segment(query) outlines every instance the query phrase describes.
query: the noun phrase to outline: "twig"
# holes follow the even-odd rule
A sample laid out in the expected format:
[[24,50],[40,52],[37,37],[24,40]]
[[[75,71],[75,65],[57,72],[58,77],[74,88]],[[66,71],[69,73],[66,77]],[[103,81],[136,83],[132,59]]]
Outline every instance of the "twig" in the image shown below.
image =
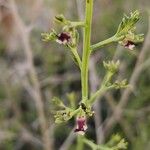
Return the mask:
[[28,65],[30,66],[29,71],[29,75],[31,79],[33,88],[34,88],[35,94],[33,98],[34,98],[35,103],[38,115],[40,125],[43,139],[44,145],[45,150],[50,150],[51,144],[49,138],[49,136],[48,127],[46,119],[44,112],[44,105],[42,101],[42,99],[39,82],[36,73],[33,63],[33,57],[29,40],[30,34],[30,32],[27,32],[27,28],[25,24],[23,22],[18,13],[17,7],[15,2],[14,0],[10,0],[9,5],[10,3],[10,8],[14,17],[16,22],[17,28],[18,29],[20,34],[20,38],[22,42],[26,58],[27,62]]

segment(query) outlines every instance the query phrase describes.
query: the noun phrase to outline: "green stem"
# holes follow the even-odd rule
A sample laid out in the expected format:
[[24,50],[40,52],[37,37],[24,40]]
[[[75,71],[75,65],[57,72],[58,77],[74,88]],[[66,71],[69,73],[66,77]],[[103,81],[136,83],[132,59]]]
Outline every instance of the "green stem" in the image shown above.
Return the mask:
[[84,139],[83,142],[87,145],[93,150],[112,150],[112,148],[107,147],[103,145],[97,145],[91,141],[87,139]]
[[85,102],[88,98],[88,76],[89,62],[90,52],[90,48],[91,32],[91,25],[92,21],[93,5],[93,0],[86,0],[86,4],[85,21],[84,36],[83,47],[82,64],[81,77],[82,93],[82,101]]
[[106,90],[106,87],[101,87],[100,89],[93,94],[89,100],[89,103],[92,105],[97,97],[101,96]]
[[79,67],[81,71],[82,63],[80,57],[77,51],[77,48],[74,48],[70,47],[71,51],[73,54],[79,66]]
[[108,71],[105,76],[102,82],[102,86],[107,86],[107,84],[111,81],[112,77],[114,74],[115,73],[111,72]]
[[91,46],[91,51],[93,51],[97,49],[98,48],[100,48],[108,44],[115,42],[117,42],[124,38],[124,36],[118,37],[116,37],[115,35],[105,40]]
[[95,102],[96,98],[101,97],[106,91],[114,88],[116,86],[112,85],[108,87],[106,87],[104,86],[99,89],[98,91],[93,94],[89,100],[89,102],[91,105]]
[[77,146],[76,150],[83,150],[84,146],[83,137],[82,135],[78,135],[77,140]]
[[99,89],[99,90],[94,93],[91,97],[89,101],[90,104],[92,105],[96,99],[96,98],[101,96],[108,90],[114,87],[114,85],[107,86],[107,85],[111,80],[112,77],[114,73],[108,71],[105,76]]
[[77,21],[79,22],[71,22],[71,25],[74,27],[80,27],[78,26],[83,27],[85,26],[85,22],[81,21]]
[[91,147],[92,150],[96,148],[96,144],[89,140],[85,139],[83,139],[83,142],[90,147]]

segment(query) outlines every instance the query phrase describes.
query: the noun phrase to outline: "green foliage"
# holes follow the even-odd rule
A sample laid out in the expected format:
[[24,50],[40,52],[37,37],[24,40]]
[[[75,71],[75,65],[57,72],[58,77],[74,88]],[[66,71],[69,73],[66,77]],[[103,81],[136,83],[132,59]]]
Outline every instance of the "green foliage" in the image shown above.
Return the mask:
[[75,109],[76,108],[76,104],[77,96],[75,92],[72,92],[67,94],[67,98],[71,107],[71,108]]
[[[56,112],[55,110],[54,113],[55,123],[59,123],[57,124],[65,122],[69,120],[79,112],[79,109],[75,109],[75,94],[73,93],[69,93],[71,94],[67,94],[68,99],[70,103],[71,104],[67,107],[59,98],[55,97],[52,99],[53,104],[56,108]],[[57,110],[60,108],[61,108],[61,110]]]
[[58,97],[54,97],[52,100],[52,103],[56,106],[62,108],[66,108],[66,107],[62,101],[62,99],[61,101]]
[[52,31],[49,33],[42,33],[41,36],[43,37],[43,41],[47,41],[46,42],[48,41],[52,41],[57,39],[57,33],[53,28]]
[[98,145],[89,140],[85,138],[82,140],[90,147],[91,147],[92,150],[126,150],[127,148],[128,143],[124,140],[126,139],[121,138],[120,135],[116,134],[117,135],[113,135],[106,145],[101,145],[103,144],[99,145]]
[[136,11],[132,13],[132,11],[130,15],[131,16],[124,15],[124,16],[121,23],[120,24],[117,31],[116,35],[119,36],[125,35],[129,33],[128,32],[132,31],[135,27],[135,25],[138,21],[140,18],[139,14],[140,15],[139,11],[136,10]]
[[127,146],[128,144],[123,137],[122,139],[121,136],[118,134],[115,135],[113,135],[106,145],[113,148],[111,149],[114,150],[122,150],[127,149]]
[[65,18],[63,14],[59,14],[61,15],[56,15],[55,18],[54,22],[55,20],[55,22],[60,24],[65,25],[69,24],[69,21]]
[[132,13],[131,12],[130,16],[124,15],[123,19],[122,20],[122,21],[119,26],[116,34],[114,35],[117,37],[123,37],[123,39],[118,41],[120,42],[119,43],[127,48],[131,49],[133,49],[128,46],[128,41],[132,42],[134,44],[142,42],[144,39],[144,34],[135,34],[135,28],[136,30],[135,24],[139,21],[140,17],[140,15],[139,11],[136,11]]
[[139,43],[143,41],[144,39],[143,34],[135,34],[135,29],[136,29],[135,25],[139,19],[139,11],[134,11],[136,12],[131,13],[130,16],[124,15],[124,16],[121,23],[120,24],[117,31],[115,35],[103,41],[99,42],[98,43],[91,46],[91,50],[93,51],[98,48],[102,47],[106,45],[114,42],[118,42],[126,48],[133,50],[133,47],[134,49],[136,43]]

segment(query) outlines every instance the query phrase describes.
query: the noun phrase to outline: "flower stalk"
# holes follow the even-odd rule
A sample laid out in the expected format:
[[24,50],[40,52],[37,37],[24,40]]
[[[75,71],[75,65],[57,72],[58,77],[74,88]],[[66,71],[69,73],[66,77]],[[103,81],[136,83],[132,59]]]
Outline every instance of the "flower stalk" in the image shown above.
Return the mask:
[[79,55],[77,51],[77,48],[75,47],[70,47],[70,49],[78,65],[81,71],[82,67],[82,62]]
[[92,52],[99,48],[104,47],[104,46],[109,44],[112,43],[122,40],[124,37],[124,36],[119,37],[113,36],[103,41],[99,42],[95,44],[90,47]]
[[90,54],[91,50],[90,52],[91,36],[91,26],[92,22],[93,6],[93,0],[86,0],[86,4],[85,19],[84,37],[83,44],[83,50],[82,63],[81,78],[82,94],[82,102],[84,102],[85,103],[88,99],[88,76],[89,62]]

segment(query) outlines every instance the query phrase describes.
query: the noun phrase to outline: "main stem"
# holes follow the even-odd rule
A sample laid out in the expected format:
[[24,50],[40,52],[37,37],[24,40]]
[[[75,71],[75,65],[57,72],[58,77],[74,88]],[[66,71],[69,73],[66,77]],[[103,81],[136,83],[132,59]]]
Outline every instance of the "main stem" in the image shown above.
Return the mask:
[[92,21],[93,5],[93,0],[86,0],[86,4],[85,19],[84,37],[83,46],[82,64],[81,77],[82,93],[82,101],[85,102],[88,98],[88,76],[89,62],[90,52],[90,48],[91,42],[90,44],[91,38],[91,25]]

